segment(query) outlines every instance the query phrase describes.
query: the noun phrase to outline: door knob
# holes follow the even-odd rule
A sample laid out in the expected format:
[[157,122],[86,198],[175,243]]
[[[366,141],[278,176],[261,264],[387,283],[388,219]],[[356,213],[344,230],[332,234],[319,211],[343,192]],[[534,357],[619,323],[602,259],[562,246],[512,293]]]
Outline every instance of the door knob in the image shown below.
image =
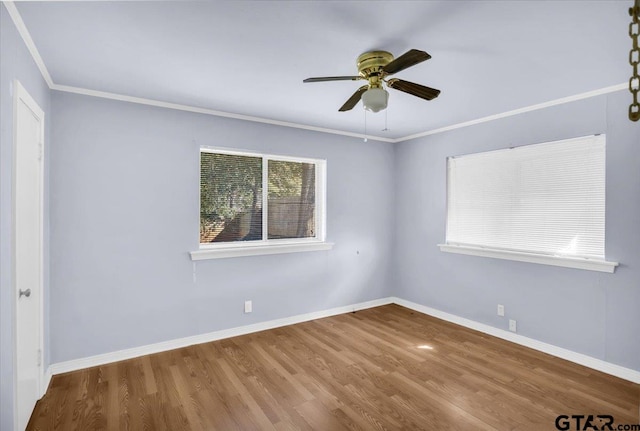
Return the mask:
[[30,297],[31,293],[31,289],[29,288],[30,289],[22,290],[20,288],[19,293],[19,298],[23,296],[28,297]]

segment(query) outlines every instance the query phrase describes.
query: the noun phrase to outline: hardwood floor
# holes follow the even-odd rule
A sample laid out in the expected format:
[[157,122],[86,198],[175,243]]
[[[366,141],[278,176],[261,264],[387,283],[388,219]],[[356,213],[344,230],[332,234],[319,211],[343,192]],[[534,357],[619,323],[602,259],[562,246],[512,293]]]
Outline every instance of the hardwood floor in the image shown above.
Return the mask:
[[[37,403],[28,430],[324,430],[556,430],[556,417],[560,415],[612,415],[616,424],[639,424],[640,386],[569,362],[393,305],[380,307],[142,357],[126,361],[55,376],[44,398]],[[594,416],[593,424],[600,426],[601,421]],[[578,429],[573,421],[568,429]]]

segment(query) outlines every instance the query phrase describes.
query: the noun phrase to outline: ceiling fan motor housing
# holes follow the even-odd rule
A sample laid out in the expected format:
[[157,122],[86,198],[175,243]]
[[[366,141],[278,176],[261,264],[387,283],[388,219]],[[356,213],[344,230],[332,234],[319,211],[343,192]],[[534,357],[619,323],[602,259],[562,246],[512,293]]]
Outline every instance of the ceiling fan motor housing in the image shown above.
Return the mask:
[[394,56],[390,53],[386,51],[369,51],[371,52],[366,52],[360,55],[357,60],[357,65],[360,76],[361,76],[369,81],[371,88],[380,88],[382,84],[381,76],[383,67],[394,60]]

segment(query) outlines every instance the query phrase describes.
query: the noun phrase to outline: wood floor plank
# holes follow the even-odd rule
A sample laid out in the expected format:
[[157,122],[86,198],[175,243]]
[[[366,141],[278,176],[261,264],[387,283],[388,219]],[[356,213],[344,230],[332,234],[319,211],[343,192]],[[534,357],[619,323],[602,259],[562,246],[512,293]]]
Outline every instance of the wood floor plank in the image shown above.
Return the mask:
[[55,376],[46,394],[37,404],[27,429],[40,431],[155,430],[179,431],[212,430],[228,431],[261,430],[291,431],[386,430],[554,430],[557,415],[608,414],[614,416],[616,424],[640,424],[640,386],[500,339],[394,305],[379,307],[174,350]]

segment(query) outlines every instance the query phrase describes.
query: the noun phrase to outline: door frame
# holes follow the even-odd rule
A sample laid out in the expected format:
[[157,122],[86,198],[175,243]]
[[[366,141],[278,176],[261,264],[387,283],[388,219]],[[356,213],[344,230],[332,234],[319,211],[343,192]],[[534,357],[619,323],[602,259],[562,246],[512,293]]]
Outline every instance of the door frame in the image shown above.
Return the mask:
[[40,357],[40,365],[37,378],[38,398],[42,398],[46,391],[45,382],[44,357],[44,181],[45,141],[44,137],[45,121],[45,113],[18,80],[14,78],[13,85],[13,144],[12,167],[12,265],[13,314],[12,318],[13,328],[13,372],[14,406],[14,427],[18,426],[18,396],[17,379],[18,375],[17,328],[17,315],[18,301],[16,240],[17,228],[16,220],[17,214],[16,202],[17,188],[17,181],[18,115],[19,103],[24,103],[40,120],[40,130],[39,134],[40,144],[39,176],[38,185],[40,196],[38,220],[39,230],[39,243],[38,258],[39,275],[38,285],[39,291],[37,308],[39,312],[38,338]]

